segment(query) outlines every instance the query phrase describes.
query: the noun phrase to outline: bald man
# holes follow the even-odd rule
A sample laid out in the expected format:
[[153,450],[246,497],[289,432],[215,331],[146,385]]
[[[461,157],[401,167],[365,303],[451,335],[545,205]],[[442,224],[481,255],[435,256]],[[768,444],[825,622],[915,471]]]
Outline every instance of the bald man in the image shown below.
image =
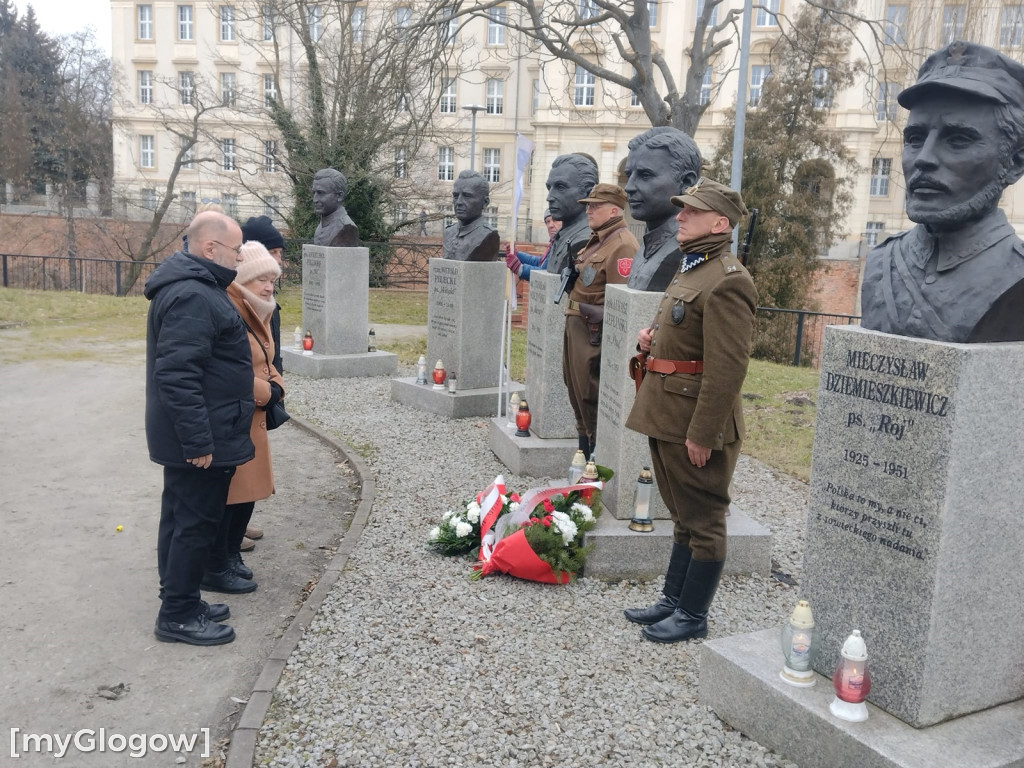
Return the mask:
[[163,467],[164,481],[158,539],[158,560],[161,605],[154,631],[158,640],[212,646],[233,641],[233,628],[219,623],[231,615],[226,604],[209,605],[201,599],[200,584],[225,508],[229,486],[236,467],[252,459],[255,451],[248,434],[254,409],[250,348],[246,329],[225,290],[235,277],[243,233],[236,222],[221,213],[210,211],[196,215],[188,230],[188,250],[177,252],[160,264],[146,282],[144,294],[150,301],[147,324],[146,435],[151,460]]

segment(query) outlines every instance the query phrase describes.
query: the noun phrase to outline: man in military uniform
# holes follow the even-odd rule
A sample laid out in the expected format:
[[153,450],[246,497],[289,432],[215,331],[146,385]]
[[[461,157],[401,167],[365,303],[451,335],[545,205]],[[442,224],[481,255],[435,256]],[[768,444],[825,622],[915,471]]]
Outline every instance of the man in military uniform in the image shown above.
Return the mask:
[[559,156],[554,160],[546,182],[548,208],[554,220],[562,222],[562,228],[552,239],[546,268],[548,272],[559,274],[571,261],[586,242],[590,234],[584,204],[580,202],[598,181],[598,169],[593,160],[583,154],[569,154]]
[[489,202],[489,184],[480,173],[468,170],[461,172],[454,184],[452,195],[454,213],[459,222],[446,228],[443,233],[443,258],[461,261],[493,261],[499,256],[500,244],[500,237],[496,231],[485,224],[482,216],[484,208]]
[[862,289],[862,326],[873,330],[949,342],[1024,341],[1024,246],[998,205],[1003,190],[1024,175],[1024,66],[994,50],[974,43],[955,42],[930,56],[920,68],[917,82],[899,94],[899,103],[909,110],[902,156],[908,217],[917,224],[910,230],[885,241],[868,255]]
[[633,219],[647,223],[642,245],[633,260],[627,285],[638,290],[662,292],[670,282],[678,267],[681,256],[676,238],[677,233],[676,210],[670,199],[693,185],[699,177],[702,160],[699,149],[691,137],[682,131],[668,126],[656,126],[635,137],[629,142],[625,168],[627,182],[624,187]]
[[625,193],[620,187],[610,184],[596,184],[587,197],[577,201],[584,206],[592,234],[576,256],[575,263],[579,274],[570,292],[564,311],[566,316],[563,351],[563,376],[575,416],[580,448],[589,457],[596,443],[597,409],[599,386],[601,342],[606,284],[625,283],[629,270],[629,263],[637,247],[637,241],[626,226],[622,216],[626,201]]
[[726,556],[726,516],[730,502],[729,487],[745,433],[740,392],[748,366],[757,294],[749,273],[729,251],[733,229],[748,212],[738,192],[716,182],[703,179],[671,202],[682,208],[677,215],[679,247],[683,254],[677,273],[665,291],[653,324],[638,333],[639,348],[648,353],[647,372],[625,425],[648,436],[655,478],[674,525],[674,542],[661,600],[649,608],[625,610],[626,619],[642,625],[645,638],[656,642],[669,643],[707,636],[707,613],[718,586]]

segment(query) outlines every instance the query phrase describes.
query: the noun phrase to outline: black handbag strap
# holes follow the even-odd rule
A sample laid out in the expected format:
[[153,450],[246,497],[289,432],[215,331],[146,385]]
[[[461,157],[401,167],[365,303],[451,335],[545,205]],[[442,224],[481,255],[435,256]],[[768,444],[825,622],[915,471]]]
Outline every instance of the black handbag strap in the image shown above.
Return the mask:
[[259,338],[259,337],[253,330],[246,320],[240,316],[240,318],[250,334],[255,338],[264,354],[267,363],[268,375],[268,381],[270,381],[269,371],[271,367],[271,364],[265,347]]

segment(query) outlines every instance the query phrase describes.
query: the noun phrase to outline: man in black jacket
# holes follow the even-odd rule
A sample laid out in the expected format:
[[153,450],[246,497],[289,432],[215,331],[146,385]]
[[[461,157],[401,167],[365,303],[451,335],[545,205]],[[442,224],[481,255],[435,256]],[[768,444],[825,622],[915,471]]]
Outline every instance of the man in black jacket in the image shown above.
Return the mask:
[[254,447],[248,435],[254,410],[251,355],[246,330],[225,289],[233,281],[242,237],[240,226],[224,214],[205,212],[196,216],[188,230],[189,252],[177,252],[162,263],[147,280],[144,293],[151,302],[147,323],[146,431],[150,458],[165,468],[158,542],[158,562],[162,603],[154,631],[159,640],[204,645],[226,644],[234,639],[234,629],[218,622],[229,617],[228,606],[202,602],[199,585],[225,508],[229,486],[236,467],[254,458]]

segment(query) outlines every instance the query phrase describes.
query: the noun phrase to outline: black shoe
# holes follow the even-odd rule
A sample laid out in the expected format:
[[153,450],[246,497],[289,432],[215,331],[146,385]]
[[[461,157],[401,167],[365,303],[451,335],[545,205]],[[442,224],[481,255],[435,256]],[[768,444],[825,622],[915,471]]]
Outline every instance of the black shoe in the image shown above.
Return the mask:
[[230,609],[228,605],[223,603],[216,603],[210,604],[200,599],[201,613],[206,616],[208,621],[221,622],[230,618]]
[[200,585],[201,589],[209,591],[230,594],[240,594],[252,592],[257,589],[257,583],[239,576],[230,569],[218,572],[209,572],[205,573]]
[[237,575],[245,579],[252,580],[254,573],[244,562],[239,552],[228,556],[227,560],[229,569]]
[[235,639],[235,633],[232,627],[210,621],[205,615],[201,614],[187,622],[181,623],[157,619],[154,632],[157,639],[163,642],[181,642],[194,645],[209,646],[230,643]]

